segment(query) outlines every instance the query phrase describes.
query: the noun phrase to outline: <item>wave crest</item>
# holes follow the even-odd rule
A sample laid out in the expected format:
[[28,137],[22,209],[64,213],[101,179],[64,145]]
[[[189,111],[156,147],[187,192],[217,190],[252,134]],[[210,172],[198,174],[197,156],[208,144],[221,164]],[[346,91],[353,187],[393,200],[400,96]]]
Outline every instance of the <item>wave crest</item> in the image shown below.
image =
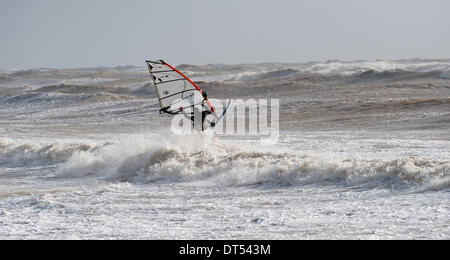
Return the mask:
[[59,171],[59,177],[68,177],[97,176],[110,181],[127,182],[140,184],[176,182],[187,182],[200,181],[222,186],[261,185],[267,186],[292,185],[363,185],[373,188],[399,188],[432,185],[441,189],[449,188],[448,181],[450,177],[450,163],[443,161],[430,160],[422,157],[402,157],[390,159],[377,158],[369,159],[336,156],[332,157],[312,155],[294,151],[275,148],[261,147],[249,147],[226,144],[217,140],[205,142],[201,137],[193,138],[189,141],[179,137],[166,141],[154,141],[160,138],[141,138],[129,140],[94,151],[88,150],[75,154]]
[[67,162],[75,153],[91,151],[98,148],[98,145],[86,141],[80,142],[81,141],[63,142],[55,142],[51,143],[27,141],[19,141],[11,139],[0,139],[0,166],[14,167],[31,166],[42,166],[63,163]]

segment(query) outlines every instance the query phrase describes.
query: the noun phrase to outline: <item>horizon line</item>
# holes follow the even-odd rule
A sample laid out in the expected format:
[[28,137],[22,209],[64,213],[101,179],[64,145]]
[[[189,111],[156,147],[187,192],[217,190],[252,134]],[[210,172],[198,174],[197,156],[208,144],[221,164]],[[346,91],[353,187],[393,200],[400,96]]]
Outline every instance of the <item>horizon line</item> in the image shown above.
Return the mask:
[[[292,62],[274,61],[254,62],[246,63],[208,63],[204,64],[186,63],[179,63],[174,66],[186,65],[203,67],[201,66],[213,66],[222,65],[226,66],[243,65],[273,64],[298,64],[319,63],[323,63],[340,62],[344,63],[357,62],[377,62],[381,61],[390,62],[417,61],[440,61],[438,62],[449,61],[450,63],[450,58],[423,58],[416,57],[412,58],[390,59],[356,59],[352,60],[340,59],[315,60],[307,61]],[[77,66],[71,67],[34,67],[30,68],[8,69],[0,69],[0,72],[16,72],[20,71],[41,70],[78,70],[101,69],[110,69],[131,68],[146,67],[145,65],[131,64],[125,65],[105,65],[91,66],[81,67]],[[142,62],[145,63],[145,57]]]

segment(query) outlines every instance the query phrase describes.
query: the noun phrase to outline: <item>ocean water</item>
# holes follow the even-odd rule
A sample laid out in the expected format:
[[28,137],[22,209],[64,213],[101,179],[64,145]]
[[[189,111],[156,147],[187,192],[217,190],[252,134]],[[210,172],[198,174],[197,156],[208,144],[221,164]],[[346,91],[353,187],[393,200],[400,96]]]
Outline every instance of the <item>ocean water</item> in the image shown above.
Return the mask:
[[263,144],[254,136],[225,136],[212,133],[190,136],[174,135],[170,130],[171,116],[158,114],[159,106],[146,67],[88,68],[84,69],[7,71],[0,73],[0,239],[450,239],[450,60],[416,60],[394,61],[334,61],[291,64],[275,63],[229,65],[216,64],[201,66],[183,64],[176,66],[200,85],[211,98],[276,98],[280,100],[280,137],[276,144]]

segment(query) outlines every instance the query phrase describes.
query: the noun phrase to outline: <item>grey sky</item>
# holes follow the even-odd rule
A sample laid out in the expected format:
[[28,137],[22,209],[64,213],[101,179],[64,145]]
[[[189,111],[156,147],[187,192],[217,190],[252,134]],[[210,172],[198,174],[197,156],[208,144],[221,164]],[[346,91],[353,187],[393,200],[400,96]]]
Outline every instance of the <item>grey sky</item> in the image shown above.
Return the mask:
[[181,1],[151,0],[125,0],[121,1],[105,0],[0,0],[0,69],[14,69],[47,67],[58,68],[129,65],[142,65],[145,59],[155,59],[162,58],[173,63],[205,64],[210,63],[300,62],[316,60],[341,59],[345,60],[368,59],[440,58],[450,58],[450,0],[379,0],[375,1],[353,0],[313,0],[309,1],[259,0],[229,0],[223,1],[209,0]]

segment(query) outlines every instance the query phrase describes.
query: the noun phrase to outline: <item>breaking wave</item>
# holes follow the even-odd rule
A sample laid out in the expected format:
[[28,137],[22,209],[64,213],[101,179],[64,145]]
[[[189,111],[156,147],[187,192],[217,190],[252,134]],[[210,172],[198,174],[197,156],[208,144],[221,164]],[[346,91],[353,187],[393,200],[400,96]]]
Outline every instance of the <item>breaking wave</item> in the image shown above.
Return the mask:
[[441,190],[450,188],[450,162],[432,160],[421,157],[374,158],[362,159],[357,156],[352,157],[313,155],[281,148],[246,146],[222,142],[211,137],[203,138],[190,138],[174,137],[166,142],[159,136],[136,136],[116,143],[96,149],[83,149],[74,153],[58,171],[57,176],[61,178],[77,178],[91,176],[115,182],[126,182],[139,184],[201,181],[212,185],[227,186],[255,185],[260,186],[323,185],[360,185],[372,188],[407,188],[416,187]]
[[104,145],[99,145],[92,142],[84,141],[54,142],[46,143],[48,142],[19,141],[11,139],[4,139],[0,139],[0,166],[12,167],[33,166],[41,166],[64,163],[66,162],[76,153],[91,151],[95,150]]

